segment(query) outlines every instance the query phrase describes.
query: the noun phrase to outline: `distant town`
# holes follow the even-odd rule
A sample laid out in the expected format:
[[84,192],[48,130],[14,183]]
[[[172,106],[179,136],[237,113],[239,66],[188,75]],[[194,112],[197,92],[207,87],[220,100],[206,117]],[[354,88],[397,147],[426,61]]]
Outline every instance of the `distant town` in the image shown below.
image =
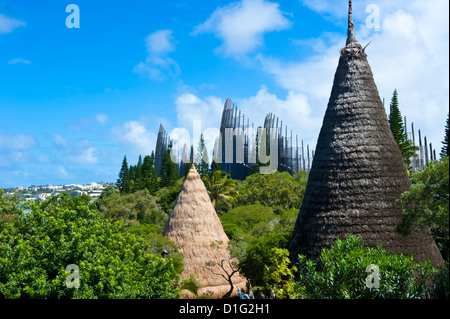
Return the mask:
[[77,184],[57,185],[55,186],[50,184],[46,185],[42,185],[38,186],[34,185],[28,187],[24,187],[18,186],[11,188],[3,188],[5,195],[15,195],[22,201],[26,201],[30,200],[35,201],[43,201],[49,198],[49,197],[58,195],[66,191],[70,196],[77,196],[86,195],[90,196],[93,200],[98,198],[106,187],[109,186],[115,187],[114,183],[99,183],[94,182],[87,184]]

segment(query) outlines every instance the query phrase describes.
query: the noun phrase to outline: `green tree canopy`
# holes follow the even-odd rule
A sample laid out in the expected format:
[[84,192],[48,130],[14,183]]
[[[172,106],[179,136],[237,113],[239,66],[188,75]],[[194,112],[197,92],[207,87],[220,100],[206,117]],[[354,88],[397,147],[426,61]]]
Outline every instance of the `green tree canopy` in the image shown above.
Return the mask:
[[[89,209],[87,205],[79,205],[74,209],[69,209],[62,206],[49,206],[44,210],[34,203],[28,210],[19,209],[19,212],[13,212],[12,219],[6,220],[0,217],[0,298],[165,298],[179,298],[179,276],[174,267],[172,260],[146,253],[148,246],[144,240],[124,231],[123,223],[101,218],[97,212]],[[79,287],[70,287],[67,283],[72,274],[68,272],[68,265],[76,265],[79,270]],[[3,201],[0,207],[0,216],[12,212],[7,207]]]
[[170,143],[168,148],[169,149],[165,150],[163,159],[160,177],[160,188],[166,187],[170,187],[174,186],[177,181],[179,177],[177,166],[171,159],[170,154],[172,147],[172,143]]
[[130,176],[128,164],[126,156],[125,155],[123,160],[121,168],[119,172],[118,178],[116,182],[116,186],[122,194],[123,193],[128,193],[130,190]]
[[430,230],[439,248],[444,259],[448,260],[449,256],[449,158],[445,157],[440,160],[429,165],[426,169],[414,171],[411,177],[412,183],[410,190],[403,193],[397,202],[403,209],[403,215],[402,220],[398,227],[401,232],[408,233],[413,229],[421,229]]
[[159,186],[158,178],[157,174],[157,170],[155,166],[155,156],[153,151],[150,155],[146,155],[144,158],[142,166],[142,180],[143,178],[142,186],[148,190],[150,194],[154,195],[158,190]]
[[332,247],[323,249],[316,264],[303,255],[299,255],[298,274],[298,292],[303,298],[322,299],[419,299],[427,294],[427,286],[426,281],[430,279],[435,271],[430,263],[418,264],[413,261],[413,257],[396,254],[389,254],[380,246],[376,248],[366,248],[361,243],[361,239],[350,234],[346,240],[337,240]]
[[275,213],[280,213],[289,210],[293,208],[300,209],[306,188],[307,179],[298,179],[294,178],[287,172],[277,172],[273,174],[263,174],[256,173],[249,176],[241,183],[239,190],[238,205],[246,205],[256,203],[258,202],[263,205],[268,206],[273,208]]
[[228,202],[232,200],[237,194],[235,187],[235,181],[229,178],[229,174],[219,170],[216,170],[211,173],[205,176],[202,179],[215,209],[219,200],[224,202]]
[[161,233],[168,219],[168,215],[164,211],[162,207],[158,203],[158,199],[148,193],[147,188],[131,194],[123,195],[115,193],[108,197],[103,199],[98,210],[107,218],[115,220],[121,220],[126,226],[139,224],[139,222],[150,223]]

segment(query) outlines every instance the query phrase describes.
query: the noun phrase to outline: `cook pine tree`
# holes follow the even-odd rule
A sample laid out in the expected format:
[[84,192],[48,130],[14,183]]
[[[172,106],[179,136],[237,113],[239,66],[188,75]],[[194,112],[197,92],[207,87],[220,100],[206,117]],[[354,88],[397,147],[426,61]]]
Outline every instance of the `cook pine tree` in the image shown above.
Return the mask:
[[142,186],[148,190],[150,194],[154,195],[158,190],[159,186],[157,171],[155,165],[155,155],[153,150],[151,154],[152,155],[146,155],[144,158],[142,166],[142,180],[143,178]]
[[195,159],[196,164],[196,168],[198,172],[202,178],[209,176],[210,172],[209,164],[208,153],[203,135],[204,134],[201,134]]
[[388,117],[389,125],[395,141],[399,148],[406,165],[409,168],[411,165],[411,158],[417,156],[415,152],[419,149],[415,146],[412,141],[408,140],[405,127],[399,107],[398,96],[397,88],[395,89],[391,101],[390,108],[390,112]]
[[165,150],[163,158],[159,184],[160,184],[160,188],[166,187],[170,187],[174,186],[178,179],[179,175],[177,166],[172,160],[170,154],[173,146],[171,141],[168,146],[168,149]]
[[129,169],[126,156],[125,155],[123,160],[121,168],[116,182],[116,186],[120,193],[126,194],[129,193],[130,189],[130,176]]

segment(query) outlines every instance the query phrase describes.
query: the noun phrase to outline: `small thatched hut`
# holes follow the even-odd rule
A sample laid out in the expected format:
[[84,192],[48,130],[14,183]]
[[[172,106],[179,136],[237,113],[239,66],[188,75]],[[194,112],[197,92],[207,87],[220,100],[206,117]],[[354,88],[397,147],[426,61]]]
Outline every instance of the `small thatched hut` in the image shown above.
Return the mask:
[[296,263],[298,254],[304,254],[313,259],[318,259],[321,248],[333,245],[336,239],[343,239],[350,233],[361,237],[364,245],[371,247],[381,245],[390,252],[414,256],[416,261],[431,260],[434,265],[441,265],[444,261],[431,235],[420,232],[414,232],[407,236],[399,234],[396,230],[396,225],[401,221],[402,211],[395,202],[403,192],[409,189],[410,183],[402,156],[390,130],[385,110],[380,98],[364,49],[357,41],[354,35],[350,0],[348,37],[346,47],[342,50],[335,76],[331,94],[318,140],[304,199],[296,223],[289,249],[292,262]]
[[[163,233],[174,241],[184,256],[184,270],[181,275],[182,279],[188,278],[195,274],[198,278],[200,288],[198,292],[198,296],[207,296],[215,298],[222,298],[230,289],[230,283],[219,274],[227,276],[224,270],[217,265],[211,267],[205,267],[206,263],[224,261],[224,266],[227,272],[232,273],[228,261],[230,257],[226,249],[229,240],[223,229],[222,225],[212,204],[206,189],[194,165],[189,171]],[[231,277],[234,285],[242,291],[246,291],[246,279],[240,276],[238,271]],[[181,295],[185,298],[194,297],[190,292],[183,291]],[[210,246],[218,242],[222,242],[221,249]],[[230,297],[236,297],[238,293],[235,287]]]

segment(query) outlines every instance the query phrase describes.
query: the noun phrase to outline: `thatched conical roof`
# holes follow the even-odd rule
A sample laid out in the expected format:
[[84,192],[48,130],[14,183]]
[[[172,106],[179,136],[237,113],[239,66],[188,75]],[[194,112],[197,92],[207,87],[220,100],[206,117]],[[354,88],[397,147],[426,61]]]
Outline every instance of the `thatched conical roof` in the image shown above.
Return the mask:
[[[226,274],[217,266],[211,267],[213,272],[204,266],[207,262],[230,258],[228,252],[225,248],[228,244],[229,240],[223,229],[222,225],[212,204],[206,189],[194,165],[193,164],[189,171],[163,233],[174,241],[178,248],[184,254],[184,269],[181,275],[181,279],[189,278],[194,274],[198,276],[200,288],[198,292],[199,296],[208,296],[216,298],[220,298],[229,291],[230,285],[226,280],[219,275],[212,274],[214,273]],[[232,276],[233,284],[243,291],[246,291],[246,280],[237,273]],[[222,242],[222,249],[218,249],[211,247],[211,243]],[[182,292],[183,297],[192,297],[192,293]],[[233,289],[232,297],[237,295],[237,289]],[[223,256],[218,259],[219,255]]]
[[[431,260],[435,266],[443,263],[442,257],[431,235],[420,232],[415,232],[407,236],[399,234],[396,230],[396,226],[402,219],[402,210],[395,203],[402,193],[410,188],[410,183],[402,156],[390,130],[386,113],[380,98],[366,54],[350,30],[346,47],[342,50],[335,76],[331,94],[319,136],[302,206],[297,219],[289,249],[292,262],[296,262],[298,254],[305,254],[314,260],[319,256],[321,248],[331,246],[337,238],[344,239],[350,232],[362,238],[364,245],[371,247],[381,245],[390,252],[414,256],[416,261]],[[349,28],[354,24],[349,20]]]

